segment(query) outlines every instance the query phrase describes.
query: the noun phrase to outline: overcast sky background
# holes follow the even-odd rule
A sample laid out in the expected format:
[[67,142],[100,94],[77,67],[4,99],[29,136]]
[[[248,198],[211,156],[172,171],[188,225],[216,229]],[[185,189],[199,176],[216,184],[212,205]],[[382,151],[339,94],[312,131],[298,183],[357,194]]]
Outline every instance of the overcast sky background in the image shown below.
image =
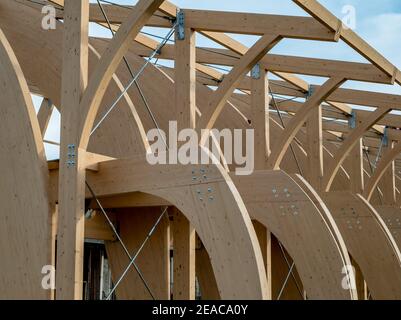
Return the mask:
[[[401,0],[320,0],[321,3],[340,19],[344,17],[343,11],[344,6],[351,5],[355,7],[356,13],[356,32],[401,70],[401,56],[400,52],[401,42]],[[178,7],[200,9],[240,12],[246,12],[304,16],[308,16],[305,12],[290,0],[172,0]],[[273,49],[272,53],[341,60],[361,62],[367,61],[341,41],[337,43],[332,43],[284,39]],[[357,82],[349,82],[342,87],[401,94],[400,86],[375,85]],[[45,139],[59,142],[59,124],[60,118],[58,112],[54,112]],[[110,37],[110,32],[105,29],[92,25],[90,29],[90,35]],[[250,47],[258,38],[254,36],[234,35],[232,36]],[[58,158],[58,146],[46,145],[47,154],[49,159]],[[197,37],[197,46],[219,46],[202,37]],[[301,77],[311,83],[319,84],[323,82],[325,78],[309,77]],[[136,4],[134,0],[112,0],[112,2],[128,5]],[[147,27],[146,31],[159,35],[163,35],[167,32]],[[37,109],[40,104],[41,99],[34,97],[34,102]]]

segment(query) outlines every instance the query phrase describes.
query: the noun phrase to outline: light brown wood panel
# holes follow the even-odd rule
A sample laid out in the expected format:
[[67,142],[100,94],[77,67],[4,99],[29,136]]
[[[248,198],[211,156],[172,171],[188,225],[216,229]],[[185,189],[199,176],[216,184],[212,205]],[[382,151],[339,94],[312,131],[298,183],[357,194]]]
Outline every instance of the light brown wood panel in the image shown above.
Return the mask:
[[399,249],[400,247],[401,249],[401,208],[397,206],[393,205],[378,205],[374,207],[378,213],[383,220],[387,227],[391,233]]

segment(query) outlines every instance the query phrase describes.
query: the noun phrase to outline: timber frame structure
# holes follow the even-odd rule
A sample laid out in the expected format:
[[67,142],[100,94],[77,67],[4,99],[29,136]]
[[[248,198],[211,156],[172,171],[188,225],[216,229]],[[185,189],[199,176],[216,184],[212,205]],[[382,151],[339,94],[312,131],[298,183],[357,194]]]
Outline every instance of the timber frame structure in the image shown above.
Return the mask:
[[[85,0],[0,0],[0,160],[2,176],[0,180],[0,299],[84,299],[84,239],[94,239],[104,243],[113,284],[107,298],[128,299],[194,299],[199,286],[202,299],[401,299],[401,177],[401,116],[391,111],[401,109],[401,95],[341,88],[347,81],[371,82],[390,86],[401,85],[401,72],[392,64],[315,0],[292,0],[308,13],[308,17],[182,9],[165,0],[139,0],[132,7]],[[227,164],[223,157],[209,164],[149,164],[146,156],[149,151],[148,130],[156,128],[168,133],[169,121],[177,121],[178,129],[193,129],[200,133],[199,154],[206,158],[213,157],[205,146],[208,137],[202,129],[254,129],[254,172],[248,175],[235,175],[240,164]],[[361,63],[271,54],[270,50],[285,38],[331,42],[343,41],[368,61]],[[44,149],[46,130],[55,107],[61,114],[60,160],[47,161]],[[42,29],[42,7],[54,5],[57,22],[54,30]],[[169,29],[168,36],[160,42],[140,31],[146,26]],[[95,23],[109,29],[113,38],[89,37],[89,23]],[[55,266],[55,288],[43,286],[44,266]],[[257,35],[257,41],[249,48],[227,34]],[[321,76],[326,81],[321,85],[308,84],[297,75]],[[216,43],[213,47],[197,47],[196,33]],[[31,93],[43,97],[39,112],[35,113]],[[160,65],[152,62],[154,57],[174,63]]]

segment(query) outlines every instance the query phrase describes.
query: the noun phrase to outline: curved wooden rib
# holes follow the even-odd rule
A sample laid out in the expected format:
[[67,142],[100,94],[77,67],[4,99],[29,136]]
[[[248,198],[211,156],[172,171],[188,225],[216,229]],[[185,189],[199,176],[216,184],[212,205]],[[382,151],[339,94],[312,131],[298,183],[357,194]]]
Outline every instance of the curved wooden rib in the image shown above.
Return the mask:
[[376,110],[365,120],[359,124],[357,128],[353,130],[349,137],[344,141],[332,160],[330,162],[324,175],[323,180],[323,190],[327,192],[330,190],[333,181],[341,165],[349,153],[358,141],[364,134],[368,129],[389,112],[391,111],[391,107],[381,107]]
[[388,150],[383,156],[379,162],[373,174],[369,179],[366,184],[364,192],[364,196],[369,202],[371,198],[377,185],[384,174],[388,168],[391,164],[401,152],[401,143],[397,143],[394,147]]
[[123,57],[128,50],[129,43],[138,33],[147,21],[163,2],[163,0],[141,0],[136,4],[135,8],[129,16],[126,22],[122,24],[99,61],[96,68],[91,76],[90,80],[81,100],[80,107],[82,114],[80,127],[81,138],[79,148],[86,149],[89,139],[91,130],[94,122],[100,105],[109,83],[112,77]]
[[[198,127],[200,129],[211,129],[216,121],[226,103],[226,101],[231,95],[236,85],[243,75],[249,71],[259,60],[281,40],[280,35],[265,35],[254,44],[238,62],[227,76],[225,76],[222,82],[208,103],[207,110],[204,110]],[[201,137],[201,146],[207,138],[207,133]]]
[[[49,97],[57,108],[60,104],[60,78],[59,67],[61,63],[61,42],[63,27],[62,23],[58,24],[56,30],[49,32],[40,28],[42,15],[34,9],[17,4],[13,1],[7,0],[2,6],[0,13],[0,26],[4,28],[19,60],[29,83],[34,84],[44,96]],[[92,137],[88,149],[92,152],[108,155],[114,157],[127,157],[143,153],[143,138],[140,133],[129,103],[124,99],[119,107],[114,109]],[[139,80],[143,91],[157,119],[161,129],[168,130],[168,120],[174,120],[174,116],[170,111],[174,106],[174,89],[172,80],[167,77],[158,69],[149,65]],[[246,121],[240,119],[239,113],[228,105],[222,110],[223,116],[219,117],[216,128],[250,128]],[[132,87],[128,92],[135,104],[137,111],[146,131],[154,127],[136,89]],[[101,108],[98,116],[102,115],[111,104],[120,91],[118,82],[113,80],[110,84],[103,99]],[[89,65],[90,75],[98,62],[94,48],[102,55],[107,45],[107,41],[92,39],[90,48]],[[197,105],[201,111],[207,109],[207,99],[213,92],[206,87],[198,85],[197,90]],[[126,56],[132,68],[136,71],[143,63],[143,59],[127,52]],[[130,76],[125,66],[120,66],[116,73],[121,83],[126,83],[130,80]],[[296,172],[296,168],[291,155],[286,157],[282,166],[289,172]],[[240,110],[250,117],[249,107],[233,98],[229,99],[238,107],[245,106]],[[275,129],[271,130],[272,142],[282,135],[280,127],[273,124]],[[297,155],[303,167],[303,157]],[[32,54],[36,58],[32,64]],[[18,30],[12,26],[18,25]],[[153,85],[157,80],[158,86]],[[168,100],[164,97],[173,97]]]
[[[8,33],[13,35],[19,56],[25,61],[24,69],[29,73],[31,79],[40,81],[40,87],[43,92],[49,92],[49,96],[53,101],[57,101],[58,89],[52,89],[58,82],[58,74],[57,70],[59,63],[59,58],[57,53],[59,49],[57,45],[59,42],[57,35],[60,25],[56,31],[43,34],[43,43],[35,41],[37,32],[44,32],[40,29],[35,29],[36,24],[40,27],[40,13],[35,16],[30,16],[32,23],[26,19],[22,19],[19,25],[24,27],[23,35],[27,41],[17,41],[19,35],[9,28]],[[129,108],[124,107],[115,110],[99,129],[96,133],[93,140],[95,151],[121,157],[141,152],[136,150],[130,145],[137,143],[131,140],[140,140],[135,138],[127,140],[127,137],[135,131],[131,128],[133,121],[123,111]],[[162,85],[155,87],[151,84],[155,82],[155,78],[159,73],[158,81],[160,82],[162,78],[160,72],[152,67],[148,67],[141,81],[143,90],[150,92],[145,94],[151,100],[152,110],[157,112],[156,116],[159,120],[162,128],[165,127],[168,120],[171,115],[166,108],[157,107],[161,101],[166,102],[162,97],[169,96],[173,96],[168,92],[172,92],[173,88],[171,83],[171,91],[167,85],[168,81],[164,81]],[[26,56],[26,52],[30,52],[29,48],[37,45],[36,57],[48,57],[47,62],[52,62],[48,65],[45,60],[35,65],[46,72],[46,76],[40,78],[31,63],[30,57]],[[229,117],[224,116],[219,118],[219,127],[228,127],[234,123],[241,125],[238,121],[234,121],[236,118],[229,108],[225,108],[223,112],[228,112]],[[114,94],[119,91],[109,87],[108,92],[103,101],[106,107],[109,105],[106,99],[113,99]],[[146,113],[139,108],[138,113],[140,113],[140,118],[149,124],[145,127],[150,128],[152,124],[147,119]],[[129,60],[134,68],[141,63],[142,59]],[[200,97],[206,97],[210,94],[208,89],[204,88]],[[3,21],[9,21],[10,17],[2,16],[0,23]],[[120,78],[123,83],[129,79],[128,75]],[[46,51],[51,49],[55,54],[51,55]],[[130,132],[130,134],[121,134],[121,132]],[[24,13],[17,11],[16,15]],[[136,93],[130,93],[134,98]],[[111,139],[110,132],[114,132]],[[133,100],[140,101],[139,97]],[[22,22],[27,22],[27,24],[22,25]],[[197,101],[206,100],[201,98]],[[124,73],[128,74],[124,68]],[[108,132],[107,139],[105,133]],[[118,72],[119,76],[123,73]],[[51,37],[51,40],[45,40]]]
[[88,173],[88,180],[98,196],[102,196],[140,191],[158,196],[175,205],[188,219],[196,230],[210,256],[219,291],[222,299],[265,299],[267,295],[267,283],[262,256],[252,224],[244,204],[236,188],[228,175],[220,166],[212,165],[159,165],[155,166],[149,165],[145,158],[104,162],[99,165],[99,172],[95,174]]
[[0,192],[1,196],[0,207],[0,280],[1,286],[0,299],[50,299],[50,291],[42,289],[42,276],[41,271],[44,266],[51,264],[50,209],[47,186],[48,182],[48,172],[40,130],[28,87],[18,62],[3,32],[0,29],[0,116],[1,120],[0,131],[0,164],[3,169],[0,181]]
[[290,144],[298,131],[302,126],[310,112],[312,110],[317,106],[321,104],[327,97],[343,83],[347,80],[340,78],[331,78],[326,81],[324,85],[320,87],[320,89],[309,98],[302,107],[296,114],[286,128],[283,135],[277,142],[274,146],[271,154],[268,161],[268,168],[273,169],[279,169],[282,160]]
[[352,194],[349,192],[329,192],[322,196],[333,215],[347,246],[351,254],[361,269],[372,295],[373,299],[401,299],[401,255],[397,246],[390,232],[378,214],[374,209],[362,196]]
[[350,263],[347,251],[338,245],[341,236],[332,232],[333,228],[328,225],[329,218],[323,216],[331,214],[327,211],[322,212],[316,207],[311,199],[293,179],[282,171],[258,171],[249,176],[232,176],[235,183],[252,217],[269,228],[272,233],[281,241],[295,262],[300,277],[309,298],[314,299],[349,299],[356,298],[356,293],[342,288],[341,283],[343,276],[342,271],[345,265]]

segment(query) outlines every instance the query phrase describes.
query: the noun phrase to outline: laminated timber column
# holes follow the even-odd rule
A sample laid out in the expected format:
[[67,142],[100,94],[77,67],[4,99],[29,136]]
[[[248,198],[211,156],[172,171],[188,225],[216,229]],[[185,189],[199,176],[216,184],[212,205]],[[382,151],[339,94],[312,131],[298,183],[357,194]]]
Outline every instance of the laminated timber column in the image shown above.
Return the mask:
[[195,68],[196,60],[195,42],[196,44],[195,32],[191,29],[185,27],[185,18],[182,11],[179,11],[177,19],[182,22],[178,26],[175,35],[175,76],[174,80],[175,84],[175,95],[176,111],[178,127],[178,131],[189,128],[194,129],[195,127],[196,105],[196,72]]
[[[349,170],[351,192],[355,194],[363,194],[364,186],[363,146],[362,138],[361,137],[352,149],[349,154],[350,160],[350,172]],[[362,272],[359,266],[353,257],[351,255],[351,262],[354,268],[355,276],[355,282],[359,300],[363,300],[367,298],[367,289]]]
[[[383,194],[383,205],[394,205],[396,204],[396,200],[395,177],[395,162],[393,161],[392,160],[389,166],[385,171],[381,180],[381,190]],[[394,145],[394,141],[387,141],[384,146],[383,149],[383,154],[387,153],[387,151],[391,151]]]
[[363,194],[364,186],[364,178],[363,155],[363,150],[362,139],[359,139],[358,141],[351,151],[349,155],[350,159],[350,170],[349,174],[350,176],[351,192],[358,194]]
[[[175,35],[175,100],[178,132],[184,129],[195,129],[196,91],[196,79],[195,66],[196,62],[195,49],[195,32],[191,29],[185,27],[185,17],[183,11],[177,13],[178,24]],[[173,300],[195,300],[195,273],[196,269],[195,260],[196,234],[189,221],[178,209],[174,208],[173,211],[173,264],[174,268],[173,275]],[[177,146],[170,146],[170,151],[177,152]]]
[[88,71],[88,36],[89,0],[66,0],[64,12],[63,64],[61,102],[62,109],[61,120],[61,135],[59,181],[59,203],[57,235],[56,299],[82,299],[83,269],[84,219],[85,180],[84,158],[85,150],[78,149],[80,136],[79,125],[81,121],[79,107],[82,93],[87,85]]
[[323,146],[322,123],[322,108],[320,104],[312,109],[307,119],[306,124],[307,141],[306,146],[308,158],[307,167],[308,165],[307,177],[308,181],[317,191],[321,191],[321,180],[323,176]]
[[269,107],[268,82],[267,73],[264,67],[261,67],[260,64],[256,64],[251,71],[251,123],[253,127],[255,140],[254,142],[255,160],[255,170],[264,170],[267,166],[267,160],[270,153],[269,124]]
[[[251,73],[251,121],[254,131],[254,153],[255,157],[254,168],[256,170],[265,170],[267,167],[267,162],[270,152],[269,123],[269,104],[268,79],[266,69],[258,63],[252,68]],[[267,275],[268,285],[268,299],[271,299],[272,295],[272,270],[271,247],[271,234],[267,228],[257,221],[253,221],[254,226],[262,252],[265,267]]]
[[179,210],[174,207],[173,210],[173,275],[173,300],[195,300],[195,258],[196,236],[195,230],[188,220]]

